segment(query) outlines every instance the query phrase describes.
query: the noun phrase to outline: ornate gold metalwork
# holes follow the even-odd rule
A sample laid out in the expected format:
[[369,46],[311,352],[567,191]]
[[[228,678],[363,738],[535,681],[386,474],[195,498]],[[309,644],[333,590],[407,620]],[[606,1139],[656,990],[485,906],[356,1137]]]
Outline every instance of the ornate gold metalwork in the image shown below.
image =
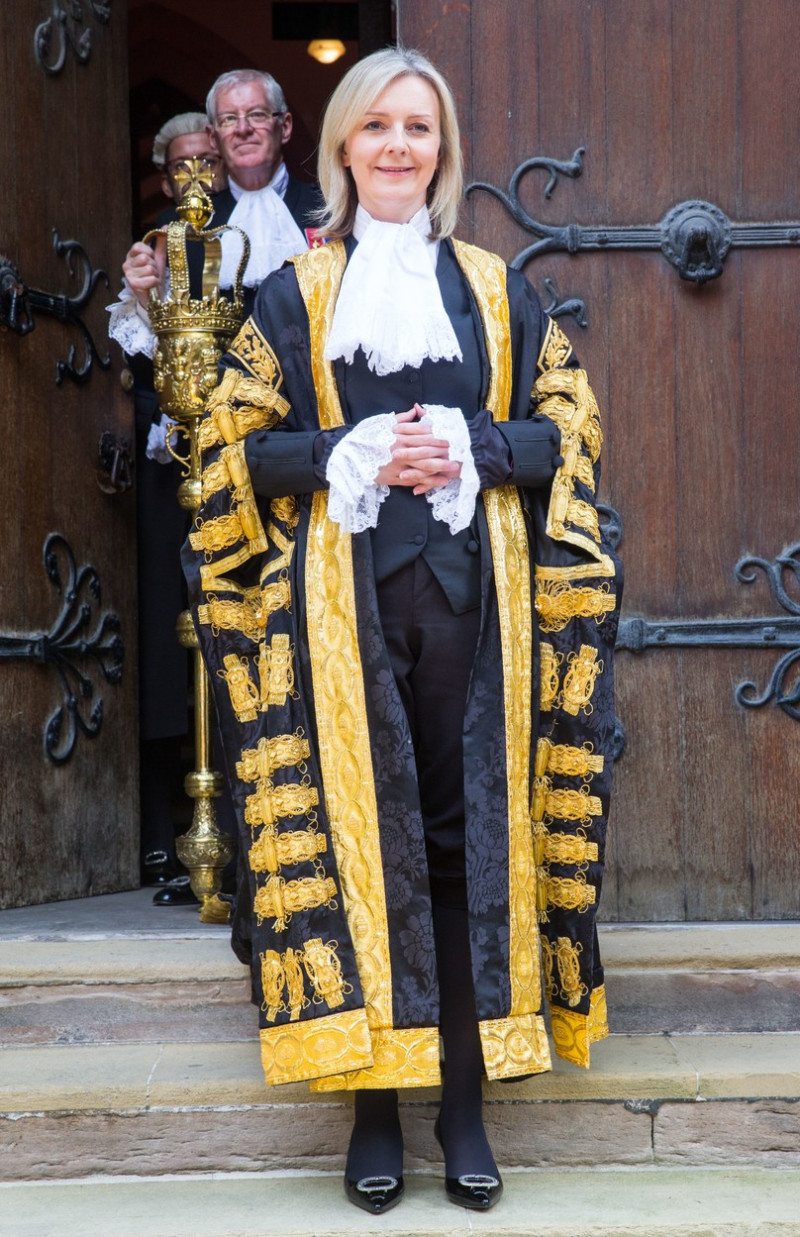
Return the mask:
[[544,776],[547,772],[562,776],[587,778],[604,770],[604,756],[593,754],[590,743],[584,743],[580,748],[569,745],[556,745],[546,738],[540,738],[537,745],[535,773],[539,776]]
[[336,953],[338,942],[334,941],[324,943],[320,937],[304,942],[304,965],[315,991],[314,1000],[319,1003],[325,1002],[331,1010],[344,1004],[344,996],[352,992],[352,985],[344,981],[340,963]]
[[616,604],[615,596],[606,582],[596,588],[587,586],[575,587],[565,581],[552,581],[544,578],[540,579],[537,572],[535,606],[542,630],[549,632],[560,632],[572,618],[579,617],[593,618],[599,625],[606,615],[613,612]]
[[258,786],[255,793],[246,798],[245,821],[252,826],[275,824],[280,817],[289,817],[307,814],[311,808],[319,803],[318,790],[314,787],[300,783],[289,783],[274,785],[266,778]]
[[569,937],[559,936],[556,943],[556,960],[561,988],[561,996],[571,1008],[578,1005],[581,999],[588,994],[589,988],[580,980],[580,962],[579,957],[582,951],[582,946],[580,942],[573,944]]
[[[159,344],[154,359],[154,383],[162,410],[178,421],[178,430],[188,442],[188,453],[184,458],[170,448],[183,469],[183,480],[178,492],[178,502],[189,512],[199,509],[202,487],[198,423],[207,400],[216,383],[218,360],[239,327],[243,311],[241,277],[249,255],[249,242],[242,232],[243,251],[231,299],[221,296],[216,285],[221,248],[219,238],[223,229],[207,229],[212,216],[207,169],[202,160],[190,159],[176,177],[183,190],[177,209],[179,220],[160,232],[165,236],[170,270],[170,294],[162,300],[152,291],[149,316]],[[232,840],[218,829],[213,799],[222,792],[222,778],[210,766],[210,700],[208,679],[189,614],[180,617],[178,627],[180,643],[192,650],[194,665],[195,734],[195,769],[185,780],[186,791],[195,801],[192,827],[176,844],[177,855],[189,870],[192,890],[201,901],[200,919],[215,923],[227,917],[229,907],[218,898],[223,869],[233,854]],[[195,242],[205,246],[202,299],[191,297],[186,246]],[[240,712],[251,713],[242,693],[247,694],[240,666],[227,665],[232,699],[235,693]],[[251,521],[245,494],[238,507],[240,528],[247,530]]]
[[238,720],[243,723],[256,720],[258,711],[259,693],[250,676],[248,658],[229,654],[223,658],[225,669],[217,672],[226,682],[228,687],[232,706]]
[[288,882],[278,875],[270,875],[265,885],[257,890],[254,902],[254,909],[259,925],[267,918],[274,918],[273,929],[282,932],[291,920],[293,914],[302,910],[312,909],[322,905],[331,906],[338,891],[332,877],[302,877]]
[[587,716],[593,711],[591,700],[597,676],[603,673],[603,661],[597,659],[597,649],[582,644],[578,652],[571,652],[567,658],[568,669],[564,677],[562,692],[561,705],[565,712],[575,716],[582,710]]
[[244,781],[254,781],[260,778],[269,778],[277,768],[297,766],[310,757],[310,744],[300,733],[280,735],[269,738],[261,738],[256,748],[242,750],[242,760],[236,763],[237,776]]
[[544,712],[552,711],[554,707],[558,696],[560,683],[559,678],[560,667],[563,663],[563,654],[555,650],[551,644],[543,641],[539,645],[540,661],[540,709]]
[[561,330],[554,319],[550,318],[548,322],[548,327],[538,360],[537,367],[541,373],[564,366],[572,355],[573,349],[568,337]]
[[276,633],[270,642],[262,643],[259,650],[259,675],[261,710],[266,711],[270,706],[285,704],[286,696],[294,693],[293,649],[288,634]]
[[290,831],[279,834],[274,826],[266,826],[249,851],[249,863],[252,871],[277,873],[281,865],[292,865],[302,862],[314,862],[320,854],[325,853],[327,849],[327,840],[324,834],[319,834],[312,829]]

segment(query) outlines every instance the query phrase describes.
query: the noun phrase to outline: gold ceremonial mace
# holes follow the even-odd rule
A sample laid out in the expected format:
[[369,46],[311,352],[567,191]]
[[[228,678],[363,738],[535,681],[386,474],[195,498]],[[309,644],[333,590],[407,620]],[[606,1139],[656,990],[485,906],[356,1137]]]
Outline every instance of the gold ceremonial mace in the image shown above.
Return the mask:
[[[158,346],[154,361],[154,386],[159,395],[160,409],[178,422],[172,433],[180,433],[188,442],[188,455],[181,456],[168,444],[171,453],[182,467],[183,480],[178,490],[178,504],[195,514],[201,503],[201,463],[197,432],[208,397],[217,383],[217,363],[240,326],[243,318],[242,277],[249,255],[249,240],[239,228],[208,228],[214,211],[209,195],[213,182],[213,171],[205,160],[192,158],[173,176],[182,193],[176,209],[180,220],[146,234],[145,241],[157,235],[166,236],[170,291],[162,301],[151,291],[149,313]],[[192,890],[201,901],[200,918],[202,922],[225,922],[229,917],[229,905],[218,897],[223,871],[234,851],[232,840],[218,828],[213,799],[223,791],[223,777],[211,767],[210,685],[189,611],[178,616],[177,631],[180,644],[193,651],[195,736],[195,769],[184,778],[186,792],[195,802],[191,829],[176,841],[177,856],[189,871]],[[230,299],[220,296],[218,284],[221,256],[220,234],[231,229],[242,237],[243,249]],[[203,244],[202,300],[190,298],[188,244]]]

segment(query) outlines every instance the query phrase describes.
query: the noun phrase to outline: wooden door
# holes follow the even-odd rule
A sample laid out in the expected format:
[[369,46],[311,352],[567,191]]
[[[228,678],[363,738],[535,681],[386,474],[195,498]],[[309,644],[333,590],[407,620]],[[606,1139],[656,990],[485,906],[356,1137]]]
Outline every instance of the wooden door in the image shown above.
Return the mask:
[[[138,883],[138,846],[134,494],[125,485],[124,467],[111,477],[114,444],[132,437],[132,408],[121,387],[119,352],[110,356],[105,307],[114,297],[100,271],[108,271],[114,291],[119,285],[119,263],[130,241],[125,0],[17,0],[0,10],[0,75],[5,103],[0,145],[3,182],[0,198],[0,404],[3,427],[2,501],[0,511],[0,907],[9,907],[130,888]],[[99,466],[99,443],[105,434],[105,465]]]
[[[800,462],[796,409],[800,362],[797,340],[800,220],[795,152],[800,138],[800,80],[791,53],[800,38],[800,7],[792,0],[529,0],[518,3],[442,5],[431,0],[399,0],[399,38],[431,55],[454,85],[463,121],[468,178],[507,191],[513,172],[534,155],[562,162],[562,169],[531,169],[519,178],[519,206],[532,220],[560,231],[558,247],[524,264],[545,303],[583,301],[588,326],[563,318],[604,410],[606,441],[603,500],[617,510],[624,526],[620,550],[626,565],[623,643],[643,647],[618,654],[618,712],[627,740],[617,768],[603,915],[616,920],[730,920],[795,918],[800,914],[800,848],[797,843],[800,754]],[[511,259],[535,241],[496,195],[481,189],[470,194],[460,234]],[[722,274],[703,283],[682,278],[661,245],[697,275],[723,257]],[[679,205],[672,232],[660,222]]]

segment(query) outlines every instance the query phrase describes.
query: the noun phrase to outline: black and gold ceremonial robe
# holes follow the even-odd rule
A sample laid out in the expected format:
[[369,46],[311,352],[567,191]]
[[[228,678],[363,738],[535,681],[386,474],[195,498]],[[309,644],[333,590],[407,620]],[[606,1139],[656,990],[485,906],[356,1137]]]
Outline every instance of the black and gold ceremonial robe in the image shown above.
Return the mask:
[[[249,923],[264,1072],[269,1084],[311,1079],[316,1089],[436,1085],[440,1078],[437,983],[425,846],[411,740],[380,630],[369,534],[349,535],[327,517],[327,490],[256,499],[243,445],[251,431],[305,432],[341,426],[350,420],[324,349],[347,256],[343,242],[334,242],[297,257],[269,278],[229,352],[200,429],[204,499],[184,553],[196,626],[215,695],[249,877],[243,897]],[[542,1011],[542,991],[550,1002],[553,1043],[559,1055],[587,1067],[591,1043],[607,1035],[605,996],[594,922],[603,864],[614,735],[612,658],[620,583],[618,565],[599,528],[595,502],[602,434],[595,398],[564,334],[543,312],[526,280],[493,255],[458,242],[453,245],[482,335],[485,404],[496,422],[524,421],[533,412],[550,417],[560,432],[563,460],[550,487],[533,491],[511,484],[484,491],[477,499],[482,561],[482,619],[464,724],[467,883],[474,985],[486,1073],[491,1080],[546,1070],[551,1061]]]

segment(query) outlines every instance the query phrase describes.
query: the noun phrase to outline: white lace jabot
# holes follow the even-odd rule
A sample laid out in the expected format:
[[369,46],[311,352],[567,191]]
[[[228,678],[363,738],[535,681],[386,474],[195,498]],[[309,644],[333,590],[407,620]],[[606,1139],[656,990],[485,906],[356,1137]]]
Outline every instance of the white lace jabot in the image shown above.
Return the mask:
[[344,274],[324,355],[330,360],[342,357],[351,364],[358,347],[363,349],[371,369],[379,375],[393,374],[408,364],[418,368],[423,360],[463,360],[455,333],[445,311],[435,272],[438,243],[429,241],[430,223],[427,207],[423,207],[407,225],[376,221],[359,205],[352,234],[359,241]]

